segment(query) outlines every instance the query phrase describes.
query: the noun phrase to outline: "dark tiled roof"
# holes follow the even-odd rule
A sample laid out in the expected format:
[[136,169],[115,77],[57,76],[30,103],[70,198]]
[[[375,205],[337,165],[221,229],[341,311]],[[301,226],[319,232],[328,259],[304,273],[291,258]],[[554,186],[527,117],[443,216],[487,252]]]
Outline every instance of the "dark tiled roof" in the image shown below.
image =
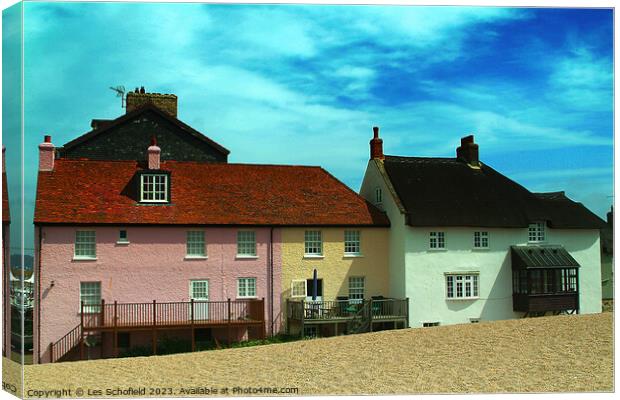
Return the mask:
[[511,246],[512,269],[548,268],[557,267],[579,267],[579,263],[573,258],[563,246],[556,245],[552,246]]
[[[146,104],[119,117],[113,120],[92,120],[102,122],[99,127],[88,132],[66,143],[61,149],[66,151],[77,145],[85,142],[94,137],[102,134],[122,124],[147,111],[152,111],[187,133],[196,138],[207,143],[215,148],[223,154],[228,155],[230,151],[185,123],[163,111],[151,103]],[[91,126],[93,125],[91,121]]]
[[552,228],[587,228],[598,229],[603,221],[579,203],[574,202],[559,193],[547,194],[535,194],[486,165],[481,163],[480,169],[473,168],[455,158],[431,158],[386,156],[384,163],[385,169],[394,188],[407,213],[408,224],[412,226],[460,226],[483,227],[526,227],[533,221],[547,221]]
[[167,205],[143,205],[136,201],[136,188],[134,176],[142,168],[136,161],[102,161],[58,159],[53,172],[39,172],[34,223],[87,224],[176,224],[241,225],[390,226],[386,215],[324,170],[318,167],[236,164],[166,161],[160,167],[171,173],[171,203]]
[[10,212],[8,195],[8,191],[6,173],[2,171],[2,223],[6,223],[10,222]]

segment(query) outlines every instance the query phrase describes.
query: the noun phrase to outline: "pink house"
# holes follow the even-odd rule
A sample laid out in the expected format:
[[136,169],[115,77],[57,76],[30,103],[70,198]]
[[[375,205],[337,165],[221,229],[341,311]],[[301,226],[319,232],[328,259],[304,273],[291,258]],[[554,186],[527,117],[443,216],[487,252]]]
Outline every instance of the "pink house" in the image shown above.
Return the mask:
[[35,268],[34,361],[40,363],[83,358],[112,357],[131,347],[146,346],[155,354],[164,338],[185,339],[193,351],[203,340],[218,344],[276,334],[282,325],[281,292],[281,231],[283,227],[339,225],[358,211],[368,214],[364,201],[320,167],[236,164],[227,163],[228,150],[176,119],[176,96],[146,93],[142,90],[127,95],[127,113],[115,120],[93,120],[93,130],[56,149],[48,135],[41,145],[35,214]]

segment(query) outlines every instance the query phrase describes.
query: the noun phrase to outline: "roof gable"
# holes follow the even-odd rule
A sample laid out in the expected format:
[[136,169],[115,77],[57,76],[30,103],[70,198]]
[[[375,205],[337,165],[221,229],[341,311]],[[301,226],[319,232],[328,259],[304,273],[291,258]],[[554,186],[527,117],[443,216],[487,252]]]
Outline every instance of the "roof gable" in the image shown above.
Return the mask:
[[59,156],[69,158],[106,159],[117,160],[130,160],[143,159],[151,137],[156,136],[159,143],[166,148],[166,153],[161,154],[164,159],[225,162],[230,151],[183,122],[154,106],[148,103],[143,106],[132,111],[114,120],[94,124],[94,129],[67,143],[59,149]]

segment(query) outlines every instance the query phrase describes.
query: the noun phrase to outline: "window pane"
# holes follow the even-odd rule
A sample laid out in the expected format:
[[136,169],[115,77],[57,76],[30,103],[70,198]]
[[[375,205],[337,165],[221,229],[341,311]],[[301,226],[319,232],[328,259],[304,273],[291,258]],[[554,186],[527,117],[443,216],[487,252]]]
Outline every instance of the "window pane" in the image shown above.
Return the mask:
[[360,254],[360,231],[345,231],[345,254]]
[[237,255],[243,255],[256,256],[256,236],[254,231],[238,231],[237,236]]
[[322,255],[322,242],[321,231],[305,231],[305,254],[316,255]]
[[306,281],[304,280],[294,280],[293,282],[292,280],[291,291],[291,296],[294,297],[305,297],[306,295]]
[[75,242],[74,255],[77,257],[96,258],[96,244],[95,231],[76,231],[76,238]]
[[446,297],[456,299],[462,298],[465,299],[478,297],[478,290],[479,286],[478,281],[479,278],[477,274],[473,274],[469,275],[446,275]]
[[349,298],[355,300],[363,300],[364,296],[365,278],[363,277],[349,277]]
[[256,278],[238,278],[238,297],[256,297]]
[[206,256],[205,243],[205,231],[187,231],[187,256]]
[[100,312],[101,296],[101,287],[100,282],[80,282],[80,302],[84,304],[84,312],[92,313],[96,312]]
[[142,174],[141,177],[141,201],[167,201],[168,175],[162,174]]

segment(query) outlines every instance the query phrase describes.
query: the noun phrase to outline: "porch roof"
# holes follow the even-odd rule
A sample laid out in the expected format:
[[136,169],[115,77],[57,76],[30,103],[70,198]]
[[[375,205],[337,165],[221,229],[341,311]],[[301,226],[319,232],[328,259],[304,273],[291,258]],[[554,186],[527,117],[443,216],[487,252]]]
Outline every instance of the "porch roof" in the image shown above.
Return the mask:
[[544,246],[511,246],[511,251],[512,269],[520,269],[569,268],[577,268],[581,266],[579,264],[562,245],[546,245]]

